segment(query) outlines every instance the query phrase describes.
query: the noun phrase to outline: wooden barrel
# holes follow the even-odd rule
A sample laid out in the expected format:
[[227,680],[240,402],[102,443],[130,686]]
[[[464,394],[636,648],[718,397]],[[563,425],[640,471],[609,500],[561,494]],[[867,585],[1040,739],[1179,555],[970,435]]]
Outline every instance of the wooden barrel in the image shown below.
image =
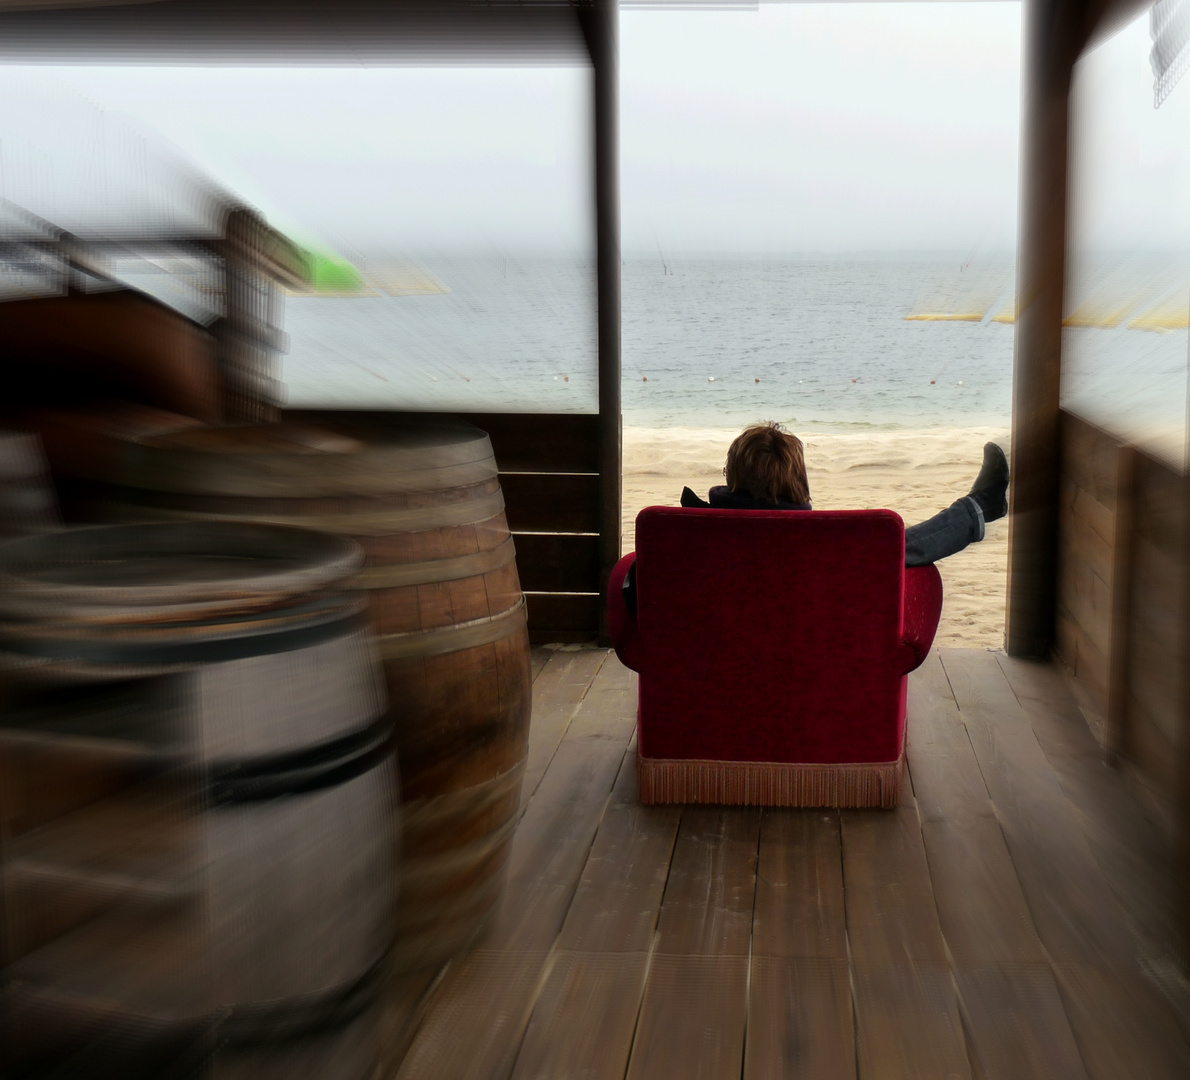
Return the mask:
[[3,807],[7,960],[0,1013],[7,1056],[19,1075],[175,1075],[352,1078],[370,1076],[379,1044],[379,988],[393,934],[395,781],[382,682],[363,600],[341,586],[363,563],[351,541],[314,531],[244,523],[209,522],[72,529],[0,545],[0,664],[7,674],[12,700],[0,726],[0,760],[53,777],[64,768],[101,776],[82,803]]
[[407,420],[391,424],[273,425],[191,429],[138,440],[127,447],[121,467],[101,495],[125,517],[184,519],[218,516],[314,527],[353,537],[365,551],[367,565],[350,584],[368,597],[379,640],[398,752],[403,807],[402,888],[398,919],[398,953],[404,966],[435,963],[456,954],[477,939],[496,909],[518,811],[529,727],[530,669],[525,609],[490,441],[471,425]]

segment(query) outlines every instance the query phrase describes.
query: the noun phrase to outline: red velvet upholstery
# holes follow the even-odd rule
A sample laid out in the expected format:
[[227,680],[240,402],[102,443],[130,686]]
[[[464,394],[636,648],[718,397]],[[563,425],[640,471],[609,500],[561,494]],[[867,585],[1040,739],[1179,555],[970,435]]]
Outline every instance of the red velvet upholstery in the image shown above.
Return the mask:
[[[609,624],[617,653],[626,665],[640,672],[639,749],[643,766],[652,760],[850,766],[878,763],[899,770],[904,746],[906,675],[925,659],[937,626],[942,600],[941,580],[935,567],[904,569],[904,523],[892,511],[784,512],[651,507],[639,514],[636,527],[637,551],[620,562],[609,585]],[[637,615],[626,610],[620,586],[634,557],[637,565]],[[733,797],[711,801],[761,801]]]

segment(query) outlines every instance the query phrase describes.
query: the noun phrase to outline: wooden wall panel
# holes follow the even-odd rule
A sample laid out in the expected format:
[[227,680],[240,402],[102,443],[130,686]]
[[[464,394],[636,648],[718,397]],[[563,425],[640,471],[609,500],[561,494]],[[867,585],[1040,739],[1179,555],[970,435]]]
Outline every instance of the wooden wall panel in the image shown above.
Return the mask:
[[599,539],[597,535],[551,534],[527,533],[514,536],[522,588],[527,592],[598,593],[600,588],[599,571]]
[[537,643],[568,642],[581,642],[595,639],[604,602],[599,594],[538,593],[528,592],[526,596],[531,639]]
[[1115,608],[1113,595],[1117,490],[1118,441],[1072,414],[1062,414],[1062,471],[1059,484],[1059,544],[1056,625],[1056,648],[1061,658],[1088,690],[1095,709],[1106,718],[1109,705],[1109,676]]
[[591,414],[521,414],[461,413],[458,417],[488,432],[500,470],[512,472],[598,472],[597,450],[598,416]]
[[1181,671],[1185,553],[1183,548],[1185,523],[1184,481],[1164,463],[1138,454],[1135,492],[1129,663],[1131,708],[1128,715],[1123,754],[1139,766],[1171,801],[1179,796],[1181,756],[1185,751],[1185,711]]
[[1108,757],[1124,759],[1137,772],[1148,797],[1156,795],[1158,816],[1173,822],[1184,802],[1190,747],[1186,677],[1182,671],[1186,628],[1188,510],[1186,480],[1169,465],[1078,418],[1063,413],[1057,632],[1058,651],[1096,708],[1105,706]]
[[507,519],[512,532],[598,533],[599,525],[598,505],[599,476],[592,474],[542,473],[505,473],[501,470],[500,481],[505,498]]

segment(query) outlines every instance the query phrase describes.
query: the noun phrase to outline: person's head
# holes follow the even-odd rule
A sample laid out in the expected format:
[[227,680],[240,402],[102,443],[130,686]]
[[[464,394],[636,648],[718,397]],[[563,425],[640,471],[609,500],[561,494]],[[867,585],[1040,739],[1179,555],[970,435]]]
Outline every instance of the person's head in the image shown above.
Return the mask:
[[803,444],[796,436],[784,430],[779,424],[771,422],[749,426],[731,444],[726,458],[725,476],[729,489],[763,502],[810,503],[810,496],[804,461]]

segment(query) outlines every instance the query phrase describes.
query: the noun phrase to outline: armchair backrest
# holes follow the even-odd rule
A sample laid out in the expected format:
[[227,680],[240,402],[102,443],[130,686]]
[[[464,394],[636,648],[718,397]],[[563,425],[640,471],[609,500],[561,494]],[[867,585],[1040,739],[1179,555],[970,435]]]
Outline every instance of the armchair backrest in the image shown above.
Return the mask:
[[888,510],[813,512],[700,510],[654,507],[641,511],[636,526],[637,607],[641,654],[640,753],[653,758],[699,757],[717,760],[823,762],[890,761],[899,757],[904,727],[904,682],[901,644],[904,580],[904,526],[899,516]]

